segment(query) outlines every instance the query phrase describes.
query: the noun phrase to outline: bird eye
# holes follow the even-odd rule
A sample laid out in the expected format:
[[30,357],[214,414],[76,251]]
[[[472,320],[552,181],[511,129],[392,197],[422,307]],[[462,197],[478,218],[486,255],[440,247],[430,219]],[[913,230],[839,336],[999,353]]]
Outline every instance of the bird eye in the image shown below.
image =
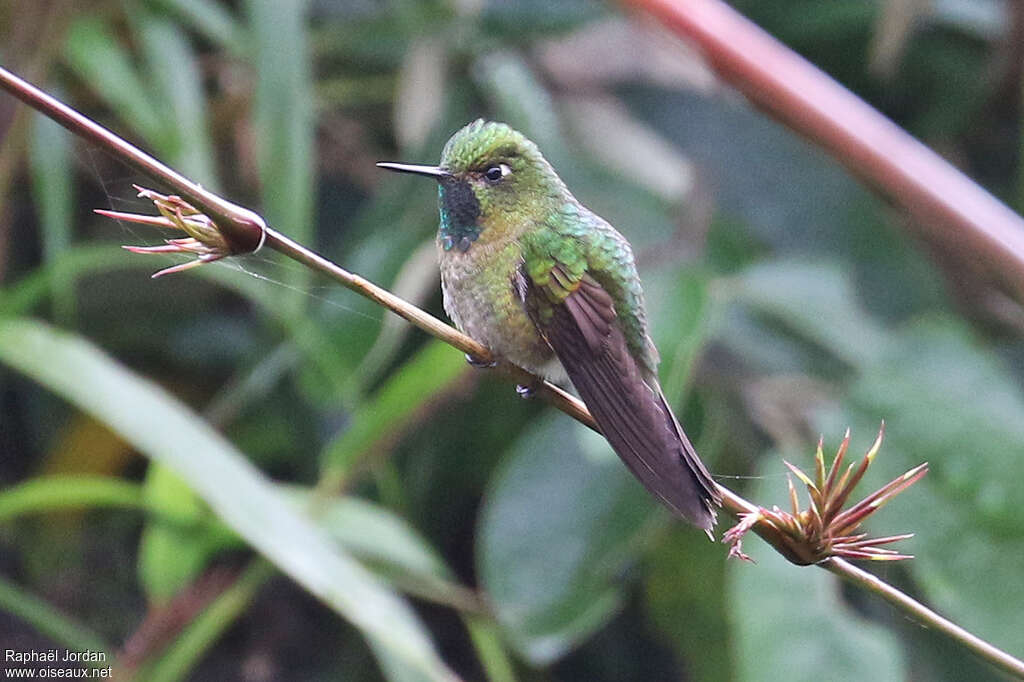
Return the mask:
[[507,164],[502,163],[497,165],[489,167],[485,172],[484,175],[488,182],[495,183],[499,181],[506,176],[511,173],[511,170]]

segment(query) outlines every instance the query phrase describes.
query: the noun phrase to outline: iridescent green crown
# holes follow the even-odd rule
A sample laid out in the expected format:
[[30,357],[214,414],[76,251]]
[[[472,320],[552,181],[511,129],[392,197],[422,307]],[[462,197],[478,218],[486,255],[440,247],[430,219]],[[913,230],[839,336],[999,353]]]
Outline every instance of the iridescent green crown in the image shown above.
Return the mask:
[[449,140],[442,151],[441,166],[455,171],[475,169],[493,160],[516,156],[541,159],[541,155],[536,145],[519,132],[503,123],[487,121],[481,118],[469,124],[454,134]]

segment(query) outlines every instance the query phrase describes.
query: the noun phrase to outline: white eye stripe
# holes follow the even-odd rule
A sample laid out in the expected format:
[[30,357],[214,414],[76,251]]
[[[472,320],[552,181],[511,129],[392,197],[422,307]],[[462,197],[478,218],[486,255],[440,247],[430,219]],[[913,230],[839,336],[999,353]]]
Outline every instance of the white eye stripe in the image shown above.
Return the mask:
[[501,173],[502,177],[508,176],[511,172],[510,168],[506,163],[501,163],[499,166]]

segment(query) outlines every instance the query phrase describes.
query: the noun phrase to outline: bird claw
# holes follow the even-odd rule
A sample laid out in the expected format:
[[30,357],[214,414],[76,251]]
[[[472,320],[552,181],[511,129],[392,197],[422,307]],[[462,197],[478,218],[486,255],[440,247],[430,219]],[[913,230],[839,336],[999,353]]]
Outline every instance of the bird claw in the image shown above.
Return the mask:
[[517,394],[520,398],[525,399],[530,399],[534,397],[536,390],[535,386],[521,384],[517,384],[515,388]]
[[487,369],[494,368],[498,363],[494,361],[483,361],[467,353],[465,356],[467,363],[471,366],[475,368]]

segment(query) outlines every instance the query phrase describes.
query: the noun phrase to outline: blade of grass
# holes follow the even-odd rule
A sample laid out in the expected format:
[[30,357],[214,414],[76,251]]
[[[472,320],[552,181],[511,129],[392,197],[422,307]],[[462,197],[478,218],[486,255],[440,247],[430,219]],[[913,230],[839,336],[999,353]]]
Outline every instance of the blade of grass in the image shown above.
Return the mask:
[[432,679],[447,680],[454,676],[439,659],[422,624],[405,603],[302,516],[294,511],[272,486],[234,447],[187,409],[157,387],[127,371],[81,338],[58,332],[38,322],[16,319],[0,320],[0,359],[109,425],[142,452],[169,467],[190,484],[224,522],[284,572],[396,656]]
[[[253,119],[262,194],[263,214],[268,222],[298,241],[308,243],[313,242],[313,147],[314,129],[312,77],[306,23],[307,3],[272,0],[248,0],[245,4],[249,20],[249,41],[252,63],[257,79]],[[311,273],[304,270],[289,271],[288,285],[302,289],[308,286]],[[293,310],[302,310],[304,302],[297,296],[292,296]]]
[[243,55],[245,51],[244,33],[237,21],[221,4],[204,0],[151,0],[151,4],[174,14],[209,41],[222,47],[234,55]]
[[476,616],[464,616],[463,621],[467,629],[476,652],[490,682],[515,682],[517,678],[515,674],[513,664],[502,642],[498,629],[493,620],[483,618]]
[[0,524],[26,514],[86,508],[109,507],[145,510],[158,513],[162,511],[158,507],[145,503],[140,484],[104,476],[77,475],[38,477],[0,491]]
[[66,276],[76,279],[93,273],[126,268],[146,268],[145,264],[124,260],[124,251],[117,244],[93,244],[75,246],[55,254],[52,261],[34,269],[28,274],[0,290],[0,314],[13,315],[27,313],[42,303],[53,290],[61,276]]
[[135,68],[127,52],[117,41],[107,24],[97,17],[91,16],[77,19],[71,27],[65,49],[65,60],[69,67],[91,88],[129,125],[150,144],[163,155],[168,151],[164,138],[165,128],[164,119],[152,101],[145,83]]
[[166,510],[172,515],[186,520],[187,524],[168,524],[157,518],[147,518],[139,539],[136,560],[136,575],[151,607],[164,607],[182,590],[197,579],[214,556],[229,549],[237,549],[241,543],[239,537],[218,523],[202,523],[211,517],[205,505],[188,485],[171,470],[156,461],[148,466],[142,489],[144,499],[150,504]]
[[[346,396],[355,388],[349,381],[349,368],[342,362],[340,354],[327,352],[335,344],[319,324],[307,317],[294,315],[287,305],[288,301],[277,288],[266,283],[262,277],[248,275],[231,266],[219,266],[194,270],[192,274],[219,284],[258,306],[283,327],[292,343],[301,350],[304,356],[340,395]],[[74,247],[57,255],[53,262],[38,268],[6,288],[0,288],[0,313],[14,315],[29,312],[42,302],[52,289],[53,283],[62,271],[75,279],[106,271],[149,266],[142,262],[124,259],[124,250],[117,244],[88,244]]]
[[164,147],[168,150],[167,156],[190,177],[216,192],[219,185],[216,174],[201,76],[193,50],[177,25],[167,19],[144,13],[130,14],[147,66],[147,81],[153,84],[155,95],[161,102],[166,124]]
[[145,679],[151,682],[171,682],[185,679],[207,651],[244,612],[263,586],[276,574],[275,566],[259,557],[250,563],[236,581],[216,598],[182,633],[168,648],[158,660],[139,675],[139,679]]
[[0,610],[7,612],[25,621],[54,641],[75,651],[89,650],[109,653],[113,650],[101,637],[82,624],[56,610],[43,600],[28,592],[0,575]]
[[358,465],[357,460],[377,448],[382,440],[401,430],[432,398],[453,385],[467,370],[466,362],[441,342],[433,341],[403,365],[402,369],[371,398],[362,404],[353,416],[351,426],[326,446],[322,455],[324,473],[317,487],[317,497],[322,501],[335,493]]
[[[72,239],[72,213],[75,199],[72,178],[71,148],[73,138],[68,132],[47,117],[37,114],[32,119],[32,137],[29,150],[33,196],[41,227],[43,261],[50,263],[69,247]],[[65,267],[55,266],[51,283],[51,291],[55,319],[64,326],[73,326],[76,302],[73,275]]]
[[0,523],[5,523],[26,515],[85,509],[119,509],[145,512],[164,523],[194,530],[198,528],[222,536],[230,533],[215,518],[177,512],[165,505],[146,498],[140,484],[100,475],[53,475],[33,478],[0,491]]

